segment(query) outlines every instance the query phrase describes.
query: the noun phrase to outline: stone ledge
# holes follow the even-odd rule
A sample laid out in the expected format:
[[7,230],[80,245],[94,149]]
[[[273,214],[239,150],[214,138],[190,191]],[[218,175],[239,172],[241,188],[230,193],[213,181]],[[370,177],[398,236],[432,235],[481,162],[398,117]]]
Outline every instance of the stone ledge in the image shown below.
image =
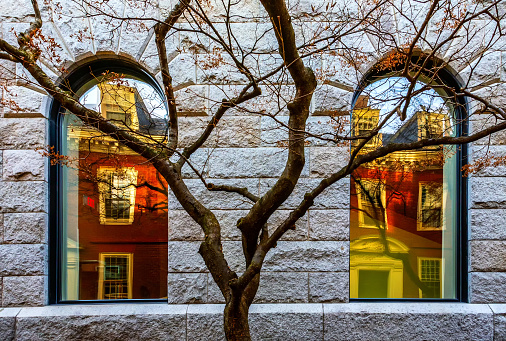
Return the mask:
[[[250,310],[250,323],[253,340],[322,340],[393,339],[420,340],[424,339],[455,340],[471,339],[478,340],[506,339],[506,304],[428,303],[357,303],[339,304],[253,304]],[[131,304],[59,305],[39,307],[0,309],[0,340],[17,340],[88,339],[155,339],[178,340],[224,340],[222,325],[224,304],[167,305],[168,304]]]
[[492,340],[494,336],[493,313],[488,305],[477,305],[462,303],[390,303],[333,304],[323,304],[324,314],[325,340],[356,340],[360,339],[369,340],[388,340],[392,339],[419,340]]

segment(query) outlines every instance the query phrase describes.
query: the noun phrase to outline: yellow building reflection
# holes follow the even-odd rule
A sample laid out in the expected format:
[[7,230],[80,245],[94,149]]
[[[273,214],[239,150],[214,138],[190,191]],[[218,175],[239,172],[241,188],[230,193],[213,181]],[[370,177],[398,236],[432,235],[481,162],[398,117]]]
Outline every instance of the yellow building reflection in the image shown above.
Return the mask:
[[[454,272],[455,219],[453,213],[455,190],[451,184],[456,170],[447,155],[452,153],[441,146],[433,146],[411,151],[395,152],[385,157],[360,167],[351,174],[350,249],[350,298],[452,298],[455,294],[453,281],[445,282],[445,276]],[[366,153],[380,146],[392,143],[408,143],[427,138],[433,138],[449,134],[448,117],[443,113],[418,110],[394,129],[383,129],[363,147],[360,153]],[[360,98],[353,112],[353,136],[365,136],[376,128],[381,119],[381,110],[368,107],[367,98]],[[361,140],[353,142],[352,148],[357,147]]]

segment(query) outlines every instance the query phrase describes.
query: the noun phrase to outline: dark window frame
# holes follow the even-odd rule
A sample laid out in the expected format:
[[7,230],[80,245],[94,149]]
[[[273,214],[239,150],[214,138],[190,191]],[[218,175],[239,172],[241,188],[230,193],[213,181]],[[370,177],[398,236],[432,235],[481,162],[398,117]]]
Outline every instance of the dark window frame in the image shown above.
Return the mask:
[[[141,303],[158,303],[167,302],[167,299],[122,299],[100,300],[62,300],[62,284],[61,269],[62,251],[61,244],[63,228],[62,221],[62,180],[62,165],[52,165],[49,169],[49,229],[48,244],[49,250],[48,287],[48,304],[91,304],[130,303],[134,304]],[[161,98],[165,100],[165,96],[154,76],[147,70],[133,61],[115,56],[101,58],[93,57],[86,61],[77,63],[68,73],[66,77],[59,80],[60,89],[77,91],[94,79],[92,75],[100,75],[107,71],[126,75],[133,78],[141,80],[152,86],[159,94]],[[50,102],[48,127],[49,145],[60,151],[62,147],[62,132],[63,118],[61,105],[54,99]]]
[[[450,299],[398,298],[350,298],[350,302],[469,302],[468,283],[468,259],[469,255],[468,250],[468,181],[463,175],[462,167],[468,163],[468,144],[456,145],[457,168],[455,172],[457,180],[456,189],[456,224],[457,228],[456,235],[456,246],[454,251],[456,259],[456,299]],[[385,70],[380,70],[374,66],[363,76],[362,80],[355,90],[352,99],[350,114],[350,122],[353,122],[353,110],[362,91],[369,85],[379,80],[390,77],[399,77],[399,73],[403,70],[405,64],[398,64]],[[468,136],[469,129],[468,121],[469,104],[465,97],[461,97],[456,100],[458,105],[455,111],[456,125],[456,136]],[[458,79],[457,73],[445,67],[439,69],[437,75],[440,80],[447,86],[454,89],[461,89],[461,83]],[[425,67],[428,69],[435,67],[441,66],[443,62],[435,58],[426,62]],[[422,54],[414,54],[410,63],[417,64],[425,60],[426,56]]]

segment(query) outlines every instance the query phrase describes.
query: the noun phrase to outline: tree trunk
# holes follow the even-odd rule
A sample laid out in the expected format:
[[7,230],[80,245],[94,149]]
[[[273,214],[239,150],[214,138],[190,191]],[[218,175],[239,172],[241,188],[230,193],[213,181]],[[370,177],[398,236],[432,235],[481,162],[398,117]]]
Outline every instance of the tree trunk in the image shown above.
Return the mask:
[[232,299],[233,300],[226,304],[224,312],[224,325],[225,333],[227,341],[247,341],[251,340],[248,321],[249,305],[241,299],[236,300]]

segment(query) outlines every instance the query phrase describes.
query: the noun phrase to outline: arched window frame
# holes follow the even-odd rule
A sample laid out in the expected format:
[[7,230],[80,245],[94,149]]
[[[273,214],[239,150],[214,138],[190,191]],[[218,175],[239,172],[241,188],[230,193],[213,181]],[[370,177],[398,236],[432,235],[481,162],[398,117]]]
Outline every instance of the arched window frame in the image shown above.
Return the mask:
[[[369,299],[361,298],[350,298],[350,301],[360,302],[381,301],[385,301],[392,302],[396,301],[451,302],[468,302],[468,208],[468,184],[467,177],[463,176],[462,167],[468,163],[468,148],[467,144],[462,144],[457,146],[456,151],[456,197],[457,201],[455,207],[456,212],[455,216],[456,220],[456,240],[454,253],[456,261],[456,292],[455,299],[439,299],[395,298],[388,298],[384,299],[380,298]],[[399,77],[404,68],[405,64],[401,63],[384,68],[378,67],[379,62],[366,72],[356,89],[352,98],[350,114],[350,122],[353,122],[353,110],[362,91],[369,85],[377,81],[390,77]],[[452,89],[461,89],[461,83],[458,79],[458,74],[442,61],[435,58],[429,60],[427,56],[422,53],[414,53],[411,62],[414,66],[424,60],[426,69],[439,68],[437,72],[437,76],[443,84]],[[455,136],[468,136],[468,119],[469,103],[465,97],[458,97],[456,103],[458,104],[454,111],[456,126]],[[423,82],[423,72],[420,81]],[[353,147],[354,146],[350,146],[350,152]]]
[[[62,301],[62,246],[61,248],[63,228],[62,220],[63,216],[62,203],[62,166],[58,164],[50,167],[48,176],[49,198],[49,227],[48,245],[49,249],[48,256],[49,260],[48,273],[48,304],[55,304],[69,303],[74,304],[88,304],[95,301],[80,300],[72,301]],[[93,57],[77,63],[69,68],[67,75],[58,82],[60,88],[76,93],[99,76],[106,72],[112,72],[142,81],[153,87],[164,101],[167,109],[165,96],[157,80],[150,72],[134,61],[115,56],[99,58]],[[48,140],[50,146],[55,146],[56,151],[62,150],[63,107],[54,99],[50,102],[49,109]],[[119,302],[124,303],[159,302],[166,302],[166,299],[121,299],[117,300],[108,300],[107,303]],[[105,301],[96,300],[97,304]]]

